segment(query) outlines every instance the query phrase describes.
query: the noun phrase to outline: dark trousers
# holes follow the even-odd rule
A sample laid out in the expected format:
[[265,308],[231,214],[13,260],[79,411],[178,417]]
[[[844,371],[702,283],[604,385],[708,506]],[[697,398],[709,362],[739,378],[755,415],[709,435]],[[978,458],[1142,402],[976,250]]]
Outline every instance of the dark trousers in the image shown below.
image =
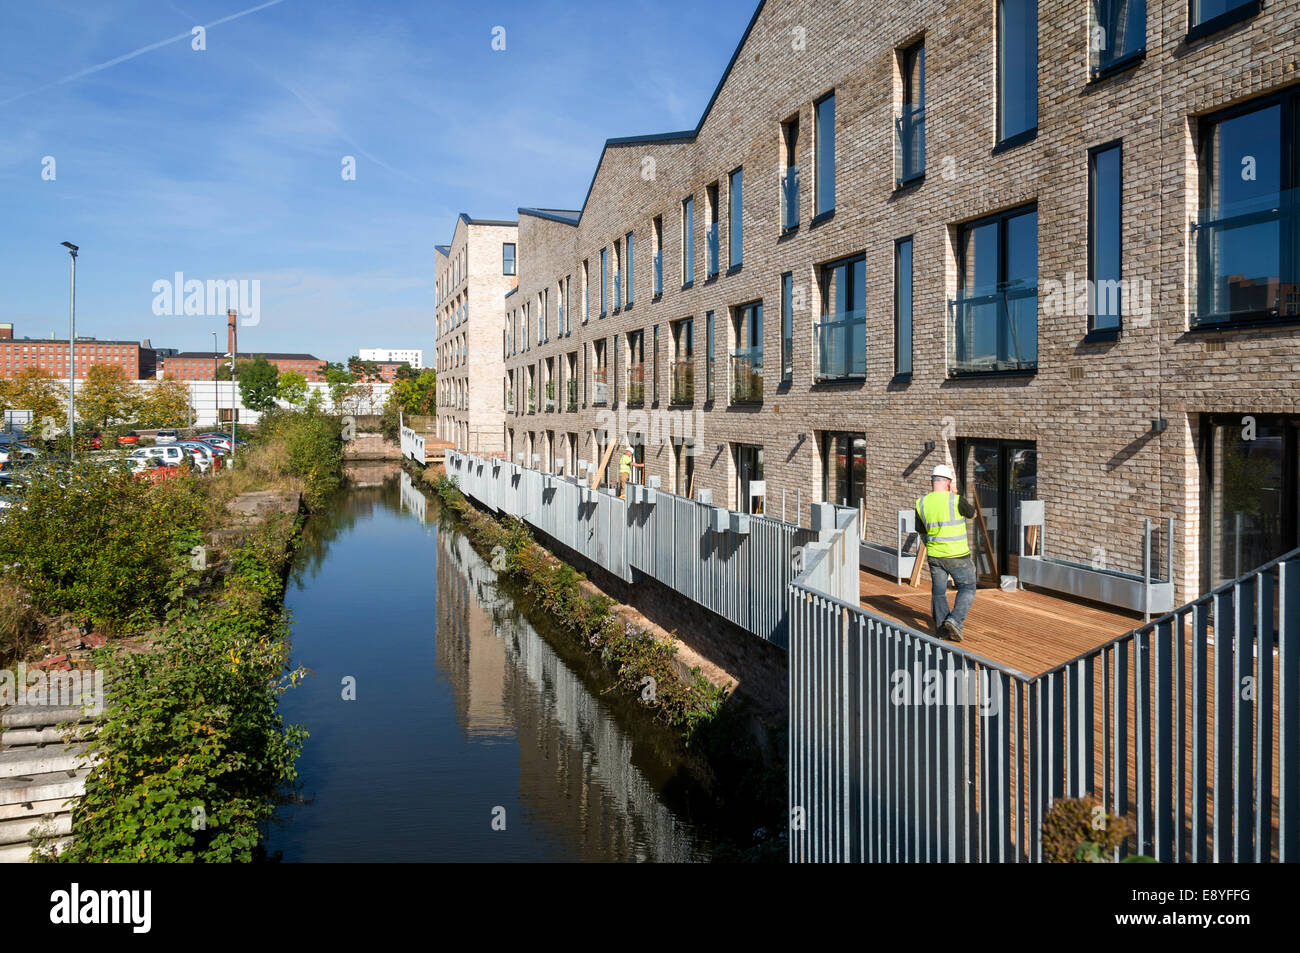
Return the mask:
[[[973,603],[976,592],[977,575],[971,556],[945,558],[928,556],[928,566],[932,579],[932,611],[936,629],[942,626],[945,620],[952,622],[960,633],[966,616]],[[947,597],[948,580],[950,576],[957,585],[957,594],[954,607],[949,611]]]

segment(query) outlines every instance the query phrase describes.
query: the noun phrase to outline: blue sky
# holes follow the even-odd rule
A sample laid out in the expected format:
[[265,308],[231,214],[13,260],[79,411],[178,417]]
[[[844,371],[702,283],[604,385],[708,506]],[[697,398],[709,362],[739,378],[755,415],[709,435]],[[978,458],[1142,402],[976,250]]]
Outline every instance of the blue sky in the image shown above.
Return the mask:
[[[154,282],[182,272],[186,279],[260,279],[261,323],[240,330],[240,351],[306,351],[336,361],[369,346],[432,349],[433,245],[449,241],[457,213],[513,219],[518,206],[579,207],[606,138],[694,128],[753,11],[756,0],[718,0],[709,4],[636,0],[614,4],[287,0],[217,23],[258,5],[260,0],[44,1],[38,4],[6,3],[0,13],[0,247],[5,285],[0,317],[21,337],[68,333],[68,259],[60,241],[81,245],[77,276],[77,334],[152,341],[155,346],[208,351],[222,317],[154,315]],[[209,24],[205,51],[192,50],[192,27]],[[340,176],[345,154],[356,157],[356,181]],[[491,49],[495,26],[505,27],[505,51]],[[42,178],[52,156],[54,179]]]

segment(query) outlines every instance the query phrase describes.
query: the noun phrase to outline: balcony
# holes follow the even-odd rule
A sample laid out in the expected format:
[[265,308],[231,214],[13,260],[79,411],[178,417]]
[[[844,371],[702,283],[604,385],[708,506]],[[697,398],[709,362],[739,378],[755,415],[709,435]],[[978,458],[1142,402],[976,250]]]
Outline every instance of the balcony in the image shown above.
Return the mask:
[[613,311],[619,311],[622,305],[621,298],[622,291],[621,272],[615,271],[613,274]]
[[670,401],[672,405],[690,405],[694,403],[694,385],[693,378],[694,366],[693,361],[673,361],[670,366],[671,384]]
[[644,363],[629,365],[627,372],[627,406],[632,407],[644,406],[645,388],[645,367]]
[[554,412],[555,408],[555,385],[553,381],[548,381],[545,387],[544,408],[544,412],[549,413]]
[[[1193,272],[1195,283],[1192,322],[1194,327],[1215,326],[1250,320],[1295,319],[1300,316],[1300,267],[1285,249],[1298,247],[1300,223],[1300,189],[1268,193],[1217,207],[1202,209],[1192,227]],[[1134,312],[1133,302],[1125,301],[1125,311]]]
[[719,269],[718,260],[719,251],[718,242],[718,225],[716,221],[706,230],[706,278],[716,277]]
[[925,115],[923,106],[905,107],[902,112],[896,119],[896,185],[900,186],[923,176],[925,169]]
[[662,249],[654,253],[653,260],[653,295],[658,296],[662,294]]
[[608,372],[606,368],[602,367],[593,371],[592,392],[593,404],[596,406],[605,406],[608,402]]
[[866,377],[865,309],[824,316],[822,321],[814,326],[814,353],[816,357],[815,379],[820,382],[842,380],[860,379]]
[[731,375],[731,402],[735,404],[756,403],[763,401],[763,351],[760,346],[736,351],[730,355]]
[[570,378],[566,383],[567,394],[566,407],[566,412],[576,412],[578,408],[578,381],[571,374]]
[[797,227],[799,223],[800,210],[799,193],[799,171],[798,166],[790,166],[781,178],[782,214],[782,231],[788,231]]
[[1008,288],[991,293],[966,296],[949,302],[951,327],[948,376],[968,374],[1034,372],[1037,367],[1037,286]]

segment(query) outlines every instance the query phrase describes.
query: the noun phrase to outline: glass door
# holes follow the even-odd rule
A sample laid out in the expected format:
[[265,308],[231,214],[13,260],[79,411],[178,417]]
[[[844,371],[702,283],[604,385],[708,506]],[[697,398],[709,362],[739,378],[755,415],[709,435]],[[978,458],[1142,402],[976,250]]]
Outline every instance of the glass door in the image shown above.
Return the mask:
[[1232,580],[1300,545],[1297,536],[1297,514],[1300,509],[1300,460],[1297,453],[1300,418],[1271,415],[1238,415],[1208,416],[1202,424],[1202,583],[1206,591]]
[[763,480],[763,447],[748,445],[737,445],[736,456],[737,462],[738,490],[737,511],[746,513],[762,511],[761,500],[756,510],[751,508],[753,502],[751,498],[750,487],[751,482]]
[[[1020,501],[1036,499],[1037,456],[1035,443],[1023,441],[964,439],[959,442],[959,459],[961,463],[958,474],[963,490],[973,481],[974,497],[978,505],[971,534],[971,546],[982,581],[992,585],[998,584],[1000,575],[1016,575],[1018,571],[1019,505]],[[989,545],[985,547],[982,536],[986,529]]]

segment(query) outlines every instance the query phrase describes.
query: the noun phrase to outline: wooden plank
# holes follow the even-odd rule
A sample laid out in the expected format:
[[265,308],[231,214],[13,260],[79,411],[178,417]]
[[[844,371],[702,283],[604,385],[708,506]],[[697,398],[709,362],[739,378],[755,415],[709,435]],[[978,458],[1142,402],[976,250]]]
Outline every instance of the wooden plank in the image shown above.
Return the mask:
[[599,466],[592,476],[591,487],[594,489],[599,486],[607,466],[614,451],[617,446],[617,441],[612,439]]

